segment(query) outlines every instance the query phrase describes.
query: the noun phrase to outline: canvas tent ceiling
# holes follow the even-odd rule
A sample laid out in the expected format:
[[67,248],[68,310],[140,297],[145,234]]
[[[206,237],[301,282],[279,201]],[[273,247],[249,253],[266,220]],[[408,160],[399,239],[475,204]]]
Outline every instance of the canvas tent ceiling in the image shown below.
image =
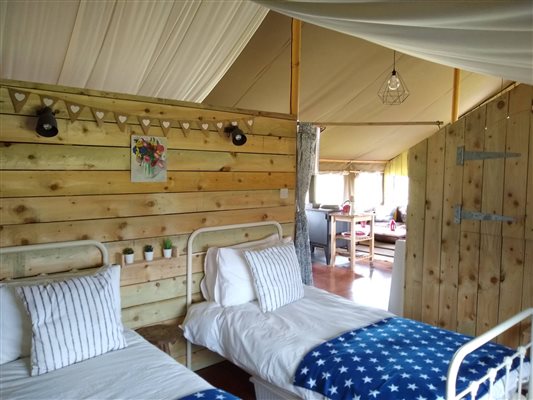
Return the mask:
[[[290,19],[272,11],[262,23],[268,10],[257,3],[246,1],[123,1],[45,0],[39,1],[9,0],[0,3],[2,78],[31,81],[110,91],[288,113],[290,63]],[[465,65],[452,57],[448,65],[458,65],[490,75],[463,71],[461,77],[460,113],[465,112],[513,80],[533,83],[531,3],[523,0],[451,2],[433,0],[422,2],[401,2],[410,7],[407,11],[397,8],[398,2],[385,0],[375,1],[345,0],[334,3],[320,0],[261,2],[316,24],[304,23],[302,38],[302,70],[299,119],[309,121],[391,121],[450,120],[452,68],[417,58],[423,56],[442,63],[441,57],[460,48],[458,41],[428,34],[430,27],[444,32],[466,28],[468,33],[466,52],[469,64]],[[320,155],[324,158],[371,160],[387,160],[435,131],[433,126],[411,127],[328,127],[321,139]],[[405,51],[397,60],[397,67],[409,86],[411,96],[400,106],[383,106],[376,95],[378,87],[392,67],[392,51],[382,45]],[[338,13],[339,6],[344,16],[340,30],[356,29],[350,32],[366,39],[378,41],[381,45],[317,26],[326,25],[320,13]],[[513,69],[494,65],[494,57],[521,68],[527,75],[516,75]],[[421,21],[427,23],[428,17],[433,26],[425,26],[422,35],[414,27]],[[348,11],[353,7],[359,18],[353,18]],[[468,12],[464,14],[463,2],[469,4]],[[432,37],[429,46],[420,41]],[[487,6],[497,4],[499,13]],[[333,14],[326,21],[338,21]],[[432,12],[428,4],[436,6]],[[472,64],[484,66],[481,70]]]

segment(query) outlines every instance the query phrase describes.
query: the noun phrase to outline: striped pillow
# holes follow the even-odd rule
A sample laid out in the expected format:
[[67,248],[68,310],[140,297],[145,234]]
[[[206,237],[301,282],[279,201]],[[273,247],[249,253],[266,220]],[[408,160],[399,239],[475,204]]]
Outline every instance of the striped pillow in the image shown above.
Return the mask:
[[31,320],[32,331],[31,364],[31,376],[39,375],[127,346],[123,333],[122,322],[114,304],[115,300],[111,270],[107,268],[95,274],[41,285],[21,286],[16,288],[17,295],[21,298]]
[[261,250],[245,250],[243,251],[251,270],[255,288],[261,310],[265,312],[273,311],[278,308],[295,301],[303,297],[304,293],[299,264],[293,243],[288,243],[275,246]]

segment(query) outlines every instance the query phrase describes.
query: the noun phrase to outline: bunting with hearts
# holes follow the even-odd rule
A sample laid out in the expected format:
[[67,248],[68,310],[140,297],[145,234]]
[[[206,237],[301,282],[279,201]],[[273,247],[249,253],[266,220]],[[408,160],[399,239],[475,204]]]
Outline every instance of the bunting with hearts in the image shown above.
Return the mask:
[[127,124],[126,123],[128,119],[128,115],[120,113],[115,112],[114,114],[115,116],[115,120],[119,128],[122,132],[125,132]]
[[47,95],[40,95],[40,97],[41,103],[43,107],[48,107],[53,108],[59,99],[56,97],[51,96]]
[[14,109],[16,113],[19,113],[27,101],[30,93],[24,91],[8,88],[9,95],[11,99]]
[[65,103],[67,107],[67,111],[69,115],[71,122],[75,122],[78,118],[82,111],[83,109],[85,107],[76,103],[65,101]]
[[143,131],[145,135],[148,135],[149,130],[152,123],[152,119],[148,117],[144,116],[142,117],[138,117],[139,122]]
[[172,121],[168,120],[160,119],[160,126],[165,136],[168,136],[169,131],[172,126]]
[[101,128],[104,126],[104,120],[106,112],[106,111],[98,109],[91,108],[92,113],[94,118],[96,121],[98,126]]
[[186,137],[188,135],[190,131],[191,123],[190,121],[179,121],[179,123],[181,127],[183,133]]
[[204,121],[200,121],[199,124],[201,130],[204,134],[208,134],[209,132],[209,127],[210,127],[209,123]]
[[[161,118],[158,120],[148,116],[135,116],[143,131],[144,135],[148,135],[150,128],[158,123],[164,135],[168,136],[173,127],[179,128],[186,137],[193,128],[198,129],[206,135],[213,129],[223,135],[226,126],[242,126],[251,134],[254,123],[254,117],[248,117],[239,119],[206,121],[201,117],[197,120],[174,120],[166,118]],[[39,98],[42,107],[48,107],[53,108],[60,100],[64,102],[71,122],[77,121],[82,113],[85,107],[89,108],[96,123],[100,128],[104,128],[105,118],[108,113],[113,114],[116,123],[121,132],[126,132],[130,115],[116,110],[106,110],[98,107],[94,107],[75,102],[51,95],[39,93],[35,93]],[[26,104],[32,92],[18,88],[8,87],[8,92],[15,112],[19,113]]]

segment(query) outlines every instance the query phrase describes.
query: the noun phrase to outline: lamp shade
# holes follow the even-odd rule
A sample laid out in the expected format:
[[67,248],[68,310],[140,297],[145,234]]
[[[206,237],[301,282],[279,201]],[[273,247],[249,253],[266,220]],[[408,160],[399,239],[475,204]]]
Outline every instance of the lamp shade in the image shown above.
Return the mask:
[[49,107],[45,107],[38,112],[39,116],[35,130],[40,136],[47,137],[55,137],[58,133],[57,122],[54,115],[53,110]]
[[231,137],[232,143],[236,146],[240,146],[244,145],[247,141],[247,138],[243,131],[237,126],[229,126],[224,129],[224,131],[228,137]]
[[382,84],[378,92],[378,95],[384,104],[391,105],[397,105],[402,103],[409,95],[409,91],[405,83],[397,70],[396,71],[395,56],[396,52],[394,50],[393,57],[393,67],[392,72],[388,75],[386,79]]
[[231,135],[232,139],[232,143],[237,146],[241,146],[245,144],[247,140],[247,138],[245,134],[244,134],[242,130],[236,127],[232,132]]

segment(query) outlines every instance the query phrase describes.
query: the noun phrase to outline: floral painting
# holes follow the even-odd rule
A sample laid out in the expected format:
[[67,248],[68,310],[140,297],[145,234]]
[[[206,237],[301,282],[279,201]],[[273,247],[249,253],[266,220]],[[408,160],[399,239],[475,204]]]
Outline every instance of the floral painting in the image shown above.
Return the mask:
[[131,182],[166,182],[167,178],[167,165],[166,161],[167,149],[167,145],[166,138],[162,137],[146,136],[139,136],[131,135]]

